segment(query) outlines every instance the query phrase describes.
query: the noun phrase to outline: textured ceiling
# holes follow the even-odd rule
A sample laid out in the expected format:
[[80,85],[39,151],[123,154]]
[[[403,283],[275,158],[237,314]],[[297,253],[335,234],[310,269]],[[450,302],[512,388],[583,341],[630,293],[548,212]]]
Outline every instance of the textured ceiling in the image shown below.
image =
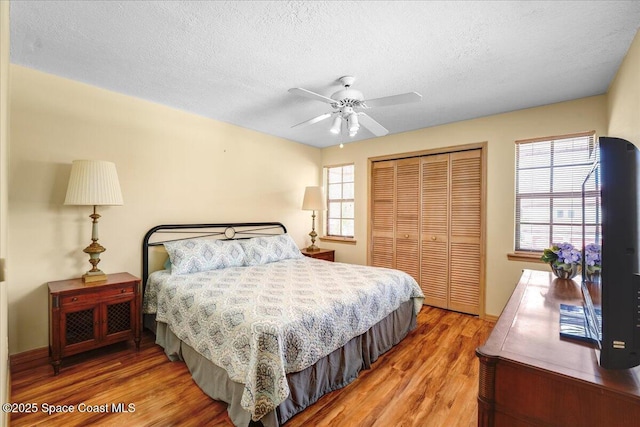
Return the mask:
[[357,77],[354,86],[368,99],[414,91],[424,96],[419,103],[371,108],[366,113],[394,133],[605,93],[640,26],[640,1],[424,1],[178,1],[10,1],[11,36],[11,62],[262,132],[319,147],[374,137],[363,127],[355,137],[329,134],[330,120],[291,129],[293,125],[332,110],[328,104],[287,93],[290,87],[300,87],[328,96],[341,88],[337,78],[348,74]]

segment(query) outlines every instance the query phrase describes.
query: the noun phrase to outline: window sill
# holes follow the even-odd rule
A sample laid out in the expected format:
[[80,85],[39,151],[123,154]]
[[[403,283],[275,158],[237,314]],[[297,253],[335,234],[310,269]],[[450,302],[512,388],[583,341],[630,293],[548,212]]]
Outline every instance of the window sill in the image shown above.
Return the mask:
[[542,252],[536,253],[538,252],[516,252],[507,254],[508,260],[513,261],[520,261],[531,262],[544,263],[541,260]]
[[339,243],[352,244],[356,244],[356,240],[353,238],[348,237],[330,236],[324,236],[319,238],[320,241],[326,242]]

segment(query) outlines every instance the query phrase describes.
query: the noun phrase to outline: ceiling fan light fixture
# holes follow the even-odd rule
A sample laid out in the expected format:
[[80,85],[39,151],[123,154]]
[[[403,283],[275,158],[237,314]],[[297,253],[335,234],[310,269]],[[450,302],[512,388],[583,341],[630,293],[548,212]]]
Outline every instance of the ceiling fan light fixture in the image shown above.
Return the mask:
[[336,134],[336,135],[340,133],[341,129],[341,123],[342,125],[341,118],[338,114],[338,116],[336,116],[333,122],[333,124],[330,130],[331,133]]
[[387,106],[417,102],[421,100],[422,96],[416,92],[411,92],[371,99],[366,99],[361,92],[350,87],[356,79],[352,76],[343,76],[339,80],[344,87],[329,97],[301,88],[290,88],[289,92],[299,96],[327,103],[332,107],[333,111],[302,122],[291,127],[311,125],[335,115],[330,132],[336,135],[342,134],[342,121],[345,120],[345,132],[351,137],[356,136],[361,125],[369,132],[376,137],[386,136],[390,132],[365,112],[358,110],[374,107]]
[[357,115],[354,111],[354,113],[351,113],[348,117],[348,124],[349,132],[354,134],[358,131],[359,127],[359,124]]

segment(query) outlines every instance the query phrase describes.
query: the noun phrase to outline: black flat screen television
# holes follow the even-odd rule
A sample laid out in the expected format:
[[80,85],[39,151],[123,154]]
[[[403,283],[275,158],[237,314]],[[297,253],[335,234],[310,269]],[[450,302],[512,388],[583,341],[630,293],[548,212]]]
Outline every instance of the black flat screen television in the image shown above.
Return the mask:
[[[610,369],[625,369],[640,365],[640,248],[639,219],[640,151],[631,143],[619,138],[600,137],[592,153],[594,163],[582,186],[582,234],[583,246],[582,269],[582,289],[585,301],[584,310],[590,328],[595,331],[600,363],[602,367]],[[590,264],[585,249],[594,249],[593,243],[600,248],[600,272]]]

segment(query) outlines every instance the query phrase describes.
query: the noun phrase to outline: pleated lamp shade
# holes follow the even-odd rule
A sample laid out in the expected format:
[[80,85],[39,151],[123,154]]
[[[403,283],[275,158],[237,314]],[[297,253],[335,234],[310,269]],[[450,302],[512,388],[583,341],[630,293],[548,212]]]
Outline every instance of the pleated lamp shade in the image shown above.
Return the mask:
[[323,194],[322,187],[316,186],[310,186],[306,187],[304,195],[303,202],[302,210],[307,210],[318,211],[326,209],[326,201]]
[[119,205],[123,205],[123,200],[115,164],[107,161],[81,160],[73,160],[72,167],[65,200],[64,205],[92,205],[96,206]]

